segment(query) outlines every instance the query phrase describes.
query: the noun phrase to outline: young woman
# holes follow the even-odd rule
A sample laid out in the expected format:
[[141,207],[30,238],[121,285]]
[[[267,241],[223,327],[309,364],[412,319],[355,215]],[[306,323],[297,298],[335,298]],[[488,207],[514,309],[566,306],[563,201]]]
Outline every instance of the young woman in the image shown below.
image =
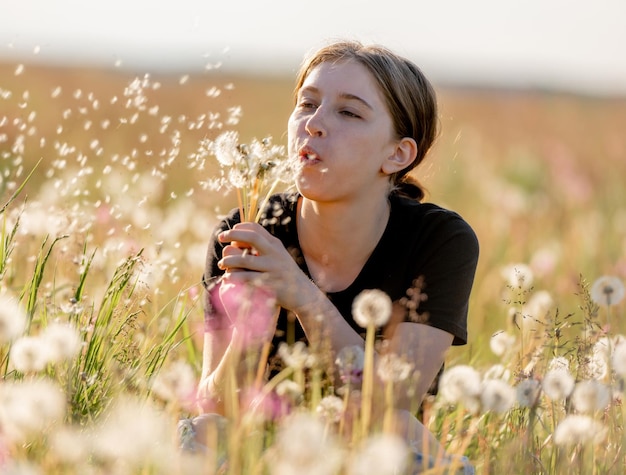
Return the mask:
[[[240,347],[237,334],[225,323],[212,286],[215,281],[245,283],[261,278],[265,288],[270,290],[281,313],[266,332],[272,339],[272,355],[281,340],[310,340],[321,333],[329,349],[335,357],[343,348],[364,344],[363,330],[352,318],[352,302],[365,289],[382,289],[393,301],[391,318],[378,334],[384,349],[408,359],[419,373],[418,381],[412,380],[410,391],[396,391],[399,428],[410,441],[420,447],[426,431],[410,413],[427,393],[443,364],[448,347],[466,343],[468,302],[478,258],[478,243],[473,230],[457,213],[421,201],[425,192],[408,173],[422,162],[436,137],[438,123],[436,97],[431,84],[414,64],[385,48],[347,41],[331,44],[320,49],[305,61],[297,78],[295,106],[288,123],[288,153],[300,162],[295,182],[297,191],[273,195],[259,224],[239,221],[239,212],[234,210],[219,226],[209,246],[204,281],[208,289],[203,375],[199,394],[216,402],[221,399],[230,354]],[[416,294],[420,306],[415,309]]]

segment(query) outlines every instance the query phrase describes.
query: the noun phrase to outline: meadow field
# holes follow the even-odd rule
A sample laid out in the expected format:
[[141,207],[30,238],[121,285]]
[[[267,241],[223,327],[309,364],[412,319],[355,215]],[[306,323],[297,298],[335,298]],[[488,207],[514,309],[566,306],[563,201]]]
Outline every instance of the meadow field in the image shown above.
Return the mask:
[[[289,76],[228,76],[213,68],[200,73],[133,73],[120,69],[103,70],[0,63],[0,472],[13,474],[302,473],[318,474],[401,473],[395,465],[363,469],[357,447],[344,447],[338,456],[326,426],[317,432],[317,405],[328,393],[311,394],[311,385],[303,386],[295,405],[310,417],[306,453],[302,447],[281,448],[294,433],[279,420],[238,420],[237,434],[202,455],[179,451],[176,431],[178,420],[198,413],[193,398],[201,367],[203,309],[201,278],[208,238],[221,215],[237,205],[236,195],[210,185],[221,170],[205,145],[226,130],[236,130],[244,143],[270,136],[275,144],[285,144],[285,123],[291,110],[293,81]],[[518,91],[455,87],[434,83],[439,93],[441,133],[433,152],[415,174],[429,189],[427,200],[457,211],[475,228],[482,249],[470,306],[468,345],[450,350],[440,395],[425,404],[424,421],[453,453],[465,453],[480,473],[623,474],[626,409],[622,403],[626,365],[624,284],[626,273],[626,98],[592,97],[546,91]],[[427,473],[452,473],[439,465]]]

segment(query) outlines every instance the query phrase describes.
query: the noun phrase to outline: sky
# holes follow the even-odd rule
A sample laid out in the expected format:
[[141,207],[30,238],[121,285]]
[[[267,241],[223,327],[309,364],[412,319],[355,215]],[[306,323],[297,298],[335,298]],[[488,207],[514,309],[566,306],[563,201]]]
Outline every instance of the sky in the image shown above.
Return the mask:
[[347,38],[385,45],[416,62],[433,81],[476,85],[552,89],[606,95],[626,95],[626,0],[219,0],[0,0],[0,60],[122,67],[148,71],[166,69],[190,72],[214,67],[260,73],[293,74],[306,53],[332,39]]

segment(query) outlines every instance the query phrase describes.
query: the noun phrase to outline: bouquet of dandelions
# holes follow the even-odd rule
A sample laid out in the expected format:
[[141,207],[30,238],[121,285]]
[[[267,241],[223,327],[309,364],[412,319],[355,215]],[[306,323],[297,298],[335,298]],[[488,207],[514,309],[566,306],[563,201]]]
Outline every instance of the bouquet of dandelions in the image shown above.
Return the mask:
[[[285,185],[292,183],[293,171],[292,163],[288,158],[284,147],[272,144],[271,137],[260,140],[254,139],[248,144],[240,144],[238,132],[228,131],[218,136],[214,141],[205,144],[206,150],[216,158],[220,166],[220,176],[213,180],[212,187],[228,192],[235,190],[237,198],[240,222],[260,222],[269,199],[281,184]],[[248,350],[255,351],[262,344],[261,358],[254,379],[257,389],[261,383],[279,308],[276,304],[275,293],[260,279],[244,284],[235,279],[219,278],[214,287],[209,289],[211,304],[223,318],[218,318],[218,327],[228,324],[236,331],[243,346],[240,351]],[[244,253],[257,251],[253,249],[244,249]],[[205,325],[209,331],[212,325]]]
[[235,131],[227,131],[218,136],[213,142],[209,142],[208,149],[216,158],[220,166],[221,176],[212,182],[212,187],[227,191],[236,190],[241,222],[259,222],[268,199],[277,189],[280,184],[290,184],[293,176],[293,163],[287,159],[285,148],[279,145],[273,145],[270,136],[260,140],[254,139],[248,144],[239,143],[239,134]]

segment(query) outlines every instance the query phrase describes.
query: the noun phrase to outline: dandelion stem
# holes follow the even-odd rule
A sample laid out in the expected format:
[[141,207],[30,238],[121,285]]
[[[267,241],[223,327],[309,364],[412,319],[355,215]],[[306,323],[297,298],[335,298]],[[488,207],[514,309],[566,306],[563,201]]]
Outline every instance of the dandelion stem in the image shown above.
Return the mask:
[[361,423],[361,434],[362,438],[366,438],[369,430],[371,414],[373,386],[374,358],[374,346],[375,328],[374,324],[368,324],[366,333],[362,390]]

